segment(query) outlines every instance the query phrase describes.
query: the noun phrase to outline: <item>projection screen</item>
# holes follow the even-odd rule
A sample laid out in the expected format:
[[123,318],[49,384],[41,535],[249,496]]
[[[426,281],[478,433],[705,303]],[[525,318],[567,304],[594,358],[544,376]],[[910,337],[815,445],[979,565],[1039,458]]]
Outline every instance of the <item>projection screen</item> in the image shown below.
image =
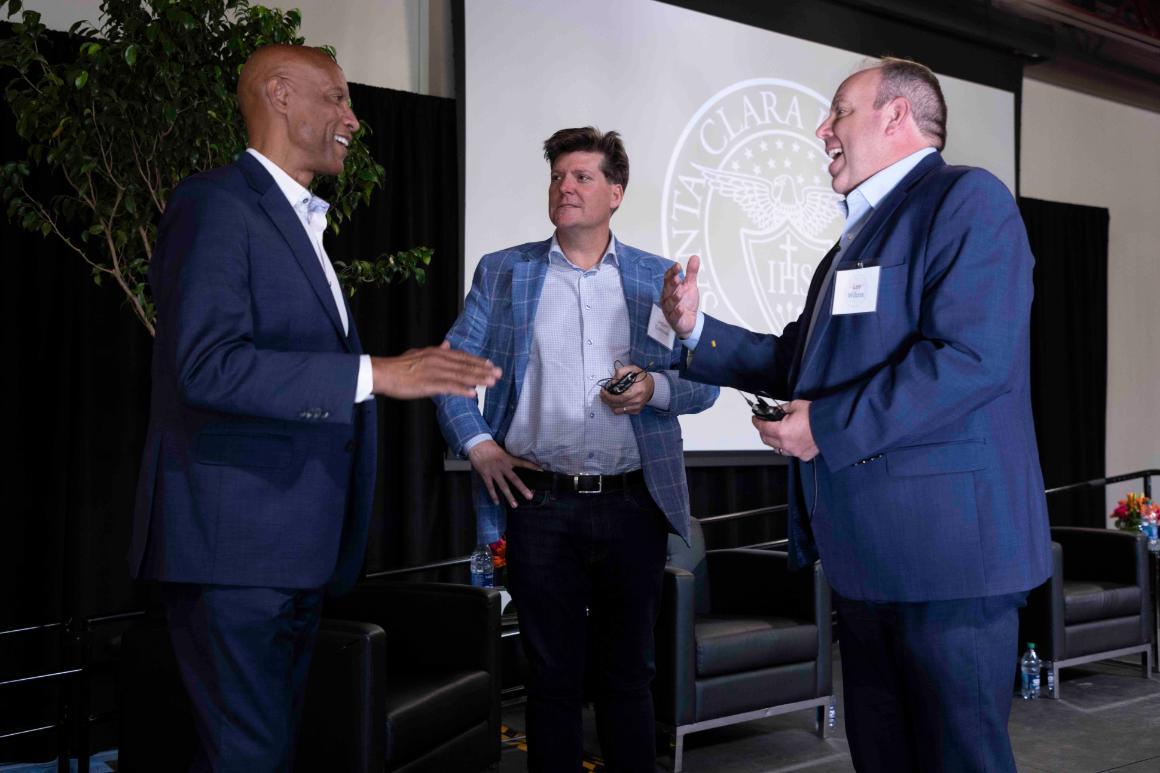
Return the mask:
[[[549,238],[553,230],[547,216],[548,166],[542,156],[542,141],[559,128],[589,125],[622,133],[632,166],[623,205],[611,220],[615,236],[623,242],[683,262],[693,253],[701,256],[704,268],[699,279],[704,309],[721,320],[776,334],[800,313],[814,269],[843,226],[830,185],[821,143],[814,135],[836,87],[864,61],[865,56],[649,0],[489,0],[465,2],[463,15],[464,221],[464,294],[481,255],[510,245]],[[947,162],[987,167],[1013,190],[1015,182],[1015,96],[1012,92],[940,75],[950,114]],[[742,452],[762,450],[742,397],[724,389],[715,407],[702,414],[681,417],[686,451]],[[736,192],[741,188],[781,203],[789,215],[777,225],[761,228]]]

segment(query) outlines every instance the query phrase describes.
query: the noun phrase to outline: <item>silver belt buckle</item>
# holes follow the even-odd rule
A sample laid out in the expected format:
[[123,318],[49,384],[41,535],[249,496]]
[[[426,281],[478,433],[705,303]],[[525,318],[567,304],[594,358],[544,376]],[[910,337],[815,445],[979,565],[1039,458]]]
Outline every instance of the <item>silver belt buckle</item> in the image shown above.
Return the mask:
[[602,493],[603,483],[603,476],[595,476],[597,479],[597,486],[595,490],[581,489],[580,486],[580,478],[586,476],[574,475],[573,478],[573,487],[577,494],[598,494]]

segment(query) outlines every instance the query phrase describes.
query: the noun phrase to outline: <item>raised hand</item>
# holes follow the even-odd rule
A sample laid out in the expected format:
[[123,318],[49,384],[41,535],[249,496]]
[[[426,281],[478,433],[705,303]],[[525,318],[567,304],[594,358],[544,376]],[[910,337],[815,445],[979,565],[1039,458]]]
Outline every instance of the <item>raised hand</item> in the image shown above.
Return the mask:
[[373,393],[400,399],[415,399],[442,394],[475,398],[477,386],[492,387],[503,372],[487,360],[451,348],[445,340],[441,346],[410,350],[397,357],[372,357]]
[[700,266],[700,257],[695,255],[689,258],[683,279],[680,264],[676,263],[665,273],[660,306],[669,324],[680,338],[686,338],[691,334],[696,324],[699,301],[699,290],[697,284],[697,276]]

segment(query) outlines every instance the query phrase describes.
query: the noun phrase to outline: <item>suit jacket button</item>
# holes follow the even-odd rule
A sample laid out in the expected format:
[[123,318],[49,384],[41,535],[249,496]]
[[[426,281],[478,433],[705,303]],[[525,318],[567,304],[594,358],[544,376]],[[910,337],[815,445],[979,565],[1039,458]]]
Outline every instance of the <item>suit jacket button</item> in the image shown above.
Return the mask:
[[326,419],[329,417],[330,413],[329,411],[322,411],[321,413],[321,417],[322,419]]

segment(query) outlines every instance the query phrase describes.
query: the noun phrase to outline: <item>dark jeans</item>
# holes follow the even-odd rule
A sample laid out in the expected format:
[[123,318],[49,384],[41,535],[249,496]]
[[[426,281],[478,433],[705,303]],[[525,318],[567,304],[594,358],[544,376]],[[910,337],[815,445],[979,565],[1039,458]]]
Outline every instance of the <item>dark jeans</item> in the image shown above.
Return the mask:
[[855,768],[861,773],[920,773],[1015,772],[1015,763],[1007,731],[1018,652],[1018,609],[1025,604],[1026,592],[1005,595],[923,603],[879,603],[849,600],[833,593],[839,628],[847,735]]
[[307,677],[319,626],[323,590],[289,590],[168,583],[162,585],[172,643],[184,683],[192,704],[199,741],[199,752],[192,769],[198,772],[281,773],[292,769],[293,750],[302,713]]
[[666,553],[667,521],[642,484],[611,494],[540,493],[508,514],[508,581],[518,610],[521,640],[530,663],[527,711],[529,770],[539,773],[575,773],[582,765],[582,712],[586,666],[593,689],[601,749],[610,772],[653,773],[655,766],[654,716],[650,685],[655,672],[653,629],[658,612]]

